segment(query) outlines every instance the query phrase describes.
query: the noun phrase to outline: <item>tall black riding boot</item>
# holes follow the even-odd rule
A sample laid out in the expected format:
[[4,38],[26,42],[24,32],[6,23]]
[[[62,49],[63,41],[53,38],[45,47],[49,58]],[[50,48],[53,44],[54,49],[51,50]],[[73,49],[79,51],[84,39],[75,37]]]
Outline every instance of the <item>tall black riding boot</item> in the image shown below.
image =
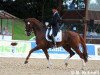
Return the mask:
[[56,43],[55,39],[53,35],[51,35],[51,39],[54,46],[55,47],[56,47]]

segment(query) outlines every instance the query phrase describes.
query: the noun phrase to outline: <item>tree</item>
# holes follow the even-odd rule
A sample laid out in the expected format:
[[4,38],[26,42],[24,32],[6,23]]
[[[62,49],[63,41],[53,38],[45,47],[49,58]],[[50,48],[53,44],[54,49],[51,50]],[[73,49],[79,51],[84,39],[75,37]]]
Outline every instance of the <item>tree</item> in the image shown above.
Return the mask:
[[6,1],[1,0],[0,3],[0,10],[4,10],[18,17],[23,19],[27,18],[32,17],[36,18],[42,21],[43,21],[51,17],[51,12],[52,14],[51,9],[52,7],[55,3],[54,4],[55,0],[14,0],[16,1],[10,0],[4,0]]

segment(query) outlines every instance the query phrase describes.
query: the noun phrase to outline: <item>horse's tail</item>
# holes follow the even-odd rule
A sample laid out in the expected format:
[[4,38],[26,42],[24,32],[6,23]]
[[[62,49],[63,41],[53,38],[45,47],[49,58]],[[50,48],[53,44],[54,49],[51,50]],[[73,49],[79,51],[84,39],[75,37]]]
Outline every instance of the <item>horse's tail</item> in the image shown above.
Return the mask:
[[88,60],[88,55],[87,51],[86,44],[83,38],[81,38],[83,37],[79,35],[81,44],[83,49],[83,56],[86,63]]

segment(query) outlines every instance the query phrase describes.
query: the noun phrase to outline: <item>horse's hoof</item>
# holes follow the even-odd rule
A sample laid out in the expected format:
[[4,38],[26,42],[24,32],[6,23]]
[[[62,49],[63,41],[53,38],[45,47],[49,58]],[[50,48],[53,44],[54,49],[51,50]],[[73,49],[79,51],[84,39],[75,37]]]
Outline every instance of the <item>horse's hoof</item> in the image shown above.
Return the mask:
[[24,64],[27,64],[28,62],[29,61],[25,61]]
[[66,66],[68,66],[68,63],[65,63]]

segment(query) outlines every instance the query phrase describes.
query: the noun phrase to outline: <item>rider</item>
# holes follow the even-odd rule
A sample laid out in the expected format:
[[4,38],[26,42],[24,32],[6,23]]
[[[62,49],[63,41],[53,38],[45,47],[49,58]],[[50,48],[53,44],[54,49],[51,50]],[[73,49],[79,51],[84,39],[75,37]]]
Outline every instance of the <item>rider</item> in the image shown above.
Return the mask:
[[56,7],[53,7],[52,10],[53,14],[51,22],[51,24],[50,24],[53,30],[53,34],[51,35],[51,39],[54,45],[56,46],[56,43],[54,38],[57,34],[58,30],[59,32],[59,28],[60,20],[61,20],[60,16]]

